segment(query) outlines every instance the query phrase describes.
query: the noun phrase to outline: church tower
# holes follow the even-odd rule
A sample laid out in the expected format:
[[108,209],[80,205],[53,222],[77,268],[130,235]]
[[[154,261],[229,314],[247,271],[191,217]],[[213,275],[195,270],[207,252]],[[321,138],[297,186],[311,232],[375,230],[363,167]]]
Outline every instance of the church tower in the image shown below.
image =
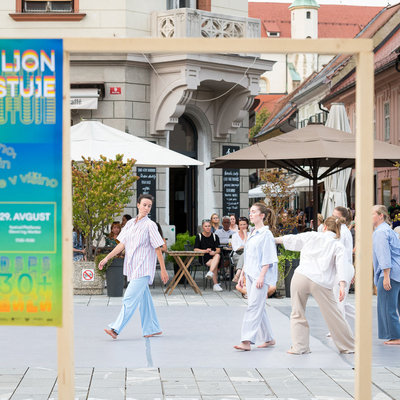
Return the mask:
[[318,10],[320,6],[318,4],[315,0],[294,0],[292,4],[288,7],[291,12],[291,35],[292,39],[318,38]]
[[[291,39],[304,39],[309,38],[314,39],[318,38],[318,12],[319,6],[316,0],[294,0],[289,9],[291,12]],[[288,56],[289,65],[288,63],[289,79],[291,78],[291,88],[294,89],[306,78],[314,71],[318,70],[318,54],[292,54]],[[293,70],[297,74],[297,78],[292,78],[295,76]]]

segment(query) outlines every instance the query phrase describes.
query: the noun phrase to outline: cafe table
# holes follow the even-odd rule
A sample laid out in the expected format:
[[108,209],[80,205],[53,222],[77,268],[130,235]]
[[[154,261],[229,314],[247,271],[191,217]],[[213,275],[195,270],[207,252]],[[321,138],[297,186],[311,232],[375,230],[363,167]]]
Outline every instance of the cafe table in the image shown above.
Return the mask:
[[[177,264],[179,268],[177,272],[174,277],[169,284],[165,292],[169,295],[173,292],[180,280],[185,276],[188,282],[195,292],[201,295],[201,292],[195,281],[189,272],[189,268],[195,257],[204,256],[204,253],[199,251],[168,251],[167,254],[173,257]],[[185,258],[183,261],[183,256]]]

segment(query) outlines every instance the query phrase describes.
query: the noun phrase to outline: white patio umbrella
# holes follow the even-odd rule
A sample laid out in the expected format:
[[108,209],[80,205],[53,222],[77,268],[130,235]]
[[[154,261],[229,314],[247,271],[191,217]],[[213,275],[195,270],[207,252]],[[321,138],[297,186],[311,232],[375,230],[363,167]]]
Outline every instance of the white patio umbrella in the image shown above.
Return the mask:
[[105,125],[97,121],[84,121],[71,127],[71,159],[77,161],[81,160],[83,156],[95,160],[99,160],[101,155],[110,158],[114,158],[118,154],[123,154],[125,161],[130,158],[137,159],[135,166],[144,167],[171,167],[200,166],[204,164],[201,162],[164,147],[152,143],[146,140]]
[[[310,191],[310,181],[309,179],[298,176],[292,185],[294,192],[305,192]],[[258,186],[248,191],[248,197],[251,198],[264,198],[265,196],[264,191],[263,193],[262,187],[265,185],[258,185]],[[319,180],[318,183],[324,182],[323,181],[323,180]],[[321,168],[320,170],[327,169],[325,168]]]
[[[332,215],[334,208],[338,206],[347,206],[347,201],[346,188],[352,169],[348,168],[340,171],[325,178],[324,177],[325,192],[321,212],[324,217],[325,218]],[[332,105],[325,126],[346,132],[351,134],[351,129],[345,108],[343,103],[332,103]]]

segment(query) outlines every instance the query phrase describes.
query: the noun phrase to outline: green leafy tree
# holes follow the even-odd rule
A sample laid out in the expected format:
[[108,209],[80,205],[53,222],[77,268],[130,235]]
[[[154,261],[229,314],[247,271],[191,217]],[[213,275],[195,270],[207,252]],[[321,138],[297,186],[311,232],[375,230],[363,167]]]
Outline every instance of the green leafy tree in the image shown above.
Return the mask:
[[256,113],[256,117],[255,124],[249,131],[249,136],[251,140],[257,134],[258,134],[263,127],[265,123],[268,119],[270,115],[270,111],[269,113],[268,110],[264,108],[265,109],[263,109]]
[[117,155],[115,160],[101,156],[101,160],[95,161],[88,158],[83,158],[83,162],[72,161],[73,206],[73,223],[81,232],[84,238],[86,254],[88,260],[93,260],[100,241],[104,235],[105,228],[114,221],[114,216],[122,213],[124,208],[129,202],[133,194],[132,185],[139,178],[133,175],[132,170],[136,160],[130,158],[125,164],[123,161],[123,155]]

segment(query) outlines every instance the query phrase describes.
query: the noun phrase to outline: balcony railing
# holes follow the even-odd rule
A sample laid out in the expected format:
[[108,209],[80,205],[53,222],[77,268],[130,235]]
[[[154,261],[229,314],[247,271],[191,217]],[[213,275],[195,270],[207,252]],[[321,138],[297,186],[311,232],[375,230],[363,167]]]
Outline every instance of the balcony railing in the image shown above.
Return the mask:
[[261,25],[260,20],[253,18],[238,17],[212,13],[207,11],[184,8],[155,13],[153,14],[152,35],[158,37],[175,38],[194,37],[217,38],[261,38]]

